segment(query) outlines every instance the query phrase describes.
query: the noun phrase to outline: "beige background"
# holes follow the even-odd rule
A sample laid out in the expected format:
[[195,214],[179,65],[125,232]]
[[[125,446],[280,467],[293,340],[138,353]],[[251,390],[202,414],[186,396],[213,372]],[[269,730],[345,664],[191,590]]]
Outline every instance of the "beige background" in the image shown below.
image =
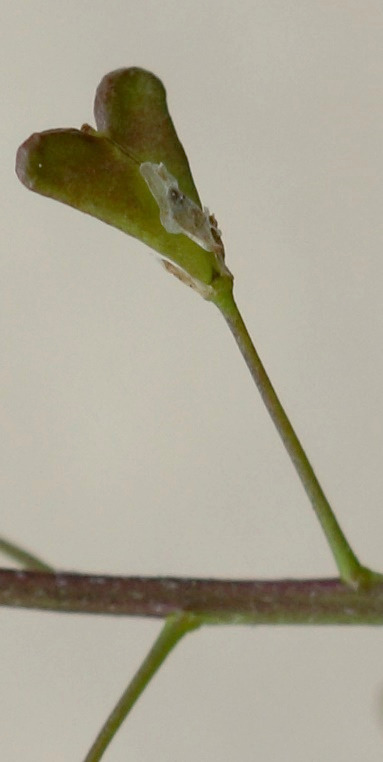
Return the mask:
[[[93,91],[106,71],[136,64],[152,70],[164,80],[176,127],[186,148],[202,199],[216,214],[225,239],[229,267],[235,272],[237,297],[260,352],[349,538],[364,561],[382,570],[383,407],[382,402],[383,7],[380,1],[331,2],[166,0],[3,2],[1,61],[1,391],[1,533],[35,550],[60,568],[114,573],[260,577],[334,575],[334,565],[311,510],[219,313],[163,272],[141,243],[72,210],[27,192],[14,177],[14,156],[18,145],[33,131],[92,122]],[[190,637],[167,663],[104,758],[108,761],[255,762],[381,760],[383,740],[383,679],[382,632],[378,629],[235,628],[208,629]],[[2,759],[12,762],[80,762],[100,725],[159,630],[159,622],[31,613],[1,609],[0,715]]]

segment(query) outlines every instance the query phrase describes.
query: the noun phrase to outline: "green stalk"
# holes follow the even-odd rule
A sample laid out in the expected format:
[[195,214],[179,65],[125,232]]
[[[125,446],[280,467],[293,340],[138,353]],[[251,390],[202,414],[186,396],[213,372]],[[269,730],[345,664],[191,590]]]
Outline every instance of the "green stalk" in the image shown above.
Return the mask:
[[145,688],[171,651],[186,633],[200,626],[200,620],[191,614],[176,614],[168,617],[157,639],[130,683],[109,716],[83,762],[98,762],[120,727]]
[[15,544],[5,539],[0,537],[0,552],[6,555],[22,565],[23,568],[33,570],[45,572],[54,572],[54,568],[47,564],[35,555]]
[[336,563],[341,579],[346,583],[354,587],[371,584],[379,576],[369,570],[360,563],[347,540],[323,491],[294,429],[275,391],[252,341],[235,301],[229,284],[223,283],[221,289],[217,288],[213,301],[220,310],[237,344],[276,428],[280,436],[321,525]]

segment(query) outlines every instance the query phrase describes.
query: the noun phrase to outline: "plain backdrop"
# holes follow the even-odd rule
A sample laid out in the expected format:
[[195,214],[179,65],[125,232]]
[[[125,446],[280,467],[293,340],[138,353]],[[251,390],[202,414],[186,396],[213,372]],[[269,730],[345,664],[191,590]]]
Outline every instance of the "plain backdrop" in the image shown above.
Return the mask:
[[[154,71],[166,85],[170,109],[204,203],[215,213],[224,235],[228,264],[235,276],[237,299],[261,355],[343,527],[362,561],[382,570],[383,407],[382,403],[383,7],[380,0],[260,0],[205,2],[198,0],[91,0],[3,1],[1,60],[1,361],[1,534],[35,551],[59,569],[113,573],[241,577],[332,576],[337,572],[316,520],[226,326],[216,310],[163,271],[145,246],[96,220],[27,191],[13,174],[16,149],[33,131],[92,123],[93,94],[104,73],[133,64]],[[382,634],[379,628],[220,627],[192,634],[166,663],[105,755],[105,762],[217,762],[381,761],[383,741],[383,679]],[[1,609],[0,711],[1,757],[8,762],[80,762],[106,716],[159,631],[160,622],[64,615]]]

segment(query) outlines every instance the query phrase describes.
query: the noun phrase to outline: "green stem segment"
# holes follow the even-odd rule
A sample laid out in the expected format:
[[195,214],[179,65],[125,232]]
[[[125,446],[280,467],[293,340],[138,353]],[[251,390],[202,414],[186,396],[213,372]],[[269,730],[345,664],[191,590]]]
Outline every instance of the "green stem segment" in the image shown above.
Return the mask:
[[84,762],[98,762],[120,727],[145,688],[171,651],[186,633],[200,626],[200,620],[191,614],[177,614],[168,617],[157,639],[132,680],[106,721],[86,757]]
[[0,553],[3,553],[17,562],[21,564],[23,568],[33,570],[44,572],[54,572],[53,567],[44,562],[37,556],[33,554],[16,544],[7,540],[4,538],[0,537]]
[[349,544],[319,483],[312,467],[276,393],[252,341],[236,304],[230,288],[222,288],[214,300],[226,321],[243,356],[266,407],[274,423],[312,505],[319,520],[333,555],[342,580],[355,587],[370,583],[375,578],[375,574],[362,566]]

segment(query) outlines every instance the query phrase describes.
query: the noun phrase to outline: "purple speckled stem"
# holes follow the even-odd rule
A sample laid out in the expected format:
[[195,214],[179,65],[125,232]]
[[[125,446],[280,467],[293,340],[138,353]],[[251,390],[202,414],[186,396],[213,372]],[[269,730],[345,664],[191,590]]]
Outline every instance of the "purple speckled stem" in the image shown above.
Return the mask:
[[285,580],[257,581],[217,579],[197,579],[165,577],[127,577],[66,573],[52,573],[0,569],[0,605],[5,606],[62,612],[163,618],[175,613],[188,612],[201,617],[201,622],[209,624],[374,624],[383,624],[383,583],[379,582],[368,588],[354,590],[337,579]]

